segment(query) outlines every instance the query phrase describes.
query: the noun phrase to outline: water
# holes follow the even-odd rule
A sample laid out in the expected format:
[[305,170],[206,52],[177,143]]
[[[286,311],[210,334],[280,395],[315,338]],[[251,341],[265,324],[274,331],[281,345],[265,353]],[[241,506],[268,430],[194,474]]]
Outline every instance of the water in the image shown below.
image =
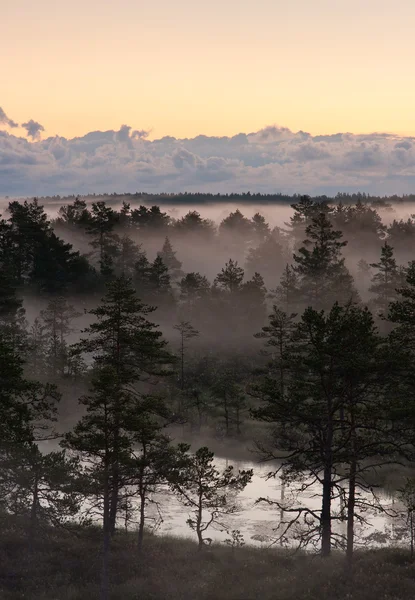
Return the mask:
[[[304,490],[300,490],[301,484],[286,485],[282,483],[279,475],[271,479],[265,478],[271,466],[250,462],[239,462],[216,458],[216,466],[220,470],[233,463],[235,470],[254,469],[253,481],[237,496],[238,512],[222,518],[224,527],[211,526],[204,536],[218,542],[223,542],[231,537],[227,531],[240,530],[246,544],[258,546],[267,546],[281,543],[279,538],[295,514],[283,511],[279,507],[263,503],[257,503],[258,498],[262,497],[282,503],[286,509],[301,506],[319,513],[321,509],[321,486],[317,483]],[[384,491],[376,491],[377,500],[385,512],[377,510],[366,510],[364,514],[365,523],[356,522],[356,546],[377,546],[392,543],[396,544],[401,542],[397,532],[399,527],[404,525],[402,518],[393,518],[387,513],[403,512],[403,506]],[[160,535],[171,535],[196,539],[196,535],[186,522],[192,510],[182,504],[173,493],[165,489],[161,489],[150,498],[157,504],[150,503],[147,514],[150,518],[147,525]],[[299,545],[295,536],[304,531],[307,527],[302,519],[288,531],[285,545],[292,546]],[[346,534],[346,521],[333,521],[333,530],[339,537]],[[342,508],[340,499],[333,499],[333,515],[340,515]],[[361,500],[372,502],[372,495],[361,493]],[[312,542],[306,545],[311,548]]]

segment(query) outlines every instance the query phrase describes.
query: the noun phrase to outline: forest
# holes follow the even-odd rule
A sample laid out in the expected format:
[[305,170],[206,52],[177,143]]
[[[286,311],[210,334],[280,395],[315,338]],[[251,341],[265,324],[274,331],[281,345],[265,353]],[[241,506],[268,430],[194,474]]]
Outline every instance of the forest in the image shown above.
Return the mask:
[[[91,198],[73,197],[51,212],[47,200],[12,200],[5,205],[0,224],[0,598],[41,600],[192,599],[208,600],[374,598],[415,598],[415,214],[402,214],[413,199],[339,195],[333,199],[304,196],[271,198],[267,213],[277,212],[272,223],[260,212],[244,216],[247,201],[255,207],[256,197],[221,199],[242,205],[217,221],[203,216],[204,205],[217,199],[194,195],[182,203],[200,203],[202,208],[171,216],[162,204],[147,204],[148,197]],[[248,488],[266,523],[260,534],[249,537],[239,524],[248,519],[241,499]],[[169,507],[175,506],[183,527],[178,537],[162,530]],[[270,482],[265,495],[255,494],[259,479]],[[278,217],[279,202],[289,208],[288,220]],[[371,526],[381,518],[391,526],[380,531]]]

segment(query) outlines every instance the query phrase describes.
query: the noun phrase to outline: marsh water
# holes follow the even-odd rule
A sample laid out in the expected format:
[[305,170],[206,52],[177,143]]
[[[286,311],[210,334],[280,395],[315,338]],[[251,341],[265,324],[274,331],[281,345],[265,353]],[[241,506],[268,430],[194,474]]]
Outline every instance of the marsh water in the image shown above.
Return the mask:
[[[279,476],[267,479],[267,474],[273,468],[268,465],[251,462],[241,462],[220,458],[216,458],[216,467],[221,470],[229,464],[233,465],[235,470],[253,469],[254,473],[251,483],[234,499],[238,509],[234,514],[221,518],[221,525],[211,526],[205,535],[214,541],[223,542],[231,537],[229,531],[240,530],[246,545],[267,546],[281,543],[280,538],[295,514],[290,512],[281,510],[280,506],[257,501],[260,497],[275,501],[287,509],[300,507],[306,507],[318,513],[321,509],[321,487],[317,484],[311,485],[304,489],[306,482],[288,485],[284,484]],[[363,512],[364,522],[356,522],[356,546],[375,546],[401,543],[405,522],[403,516],[391,517],[396,513],[404,514],[404,508],[398,500],[384,490],[376,490],[376,504],[382,508],[376,510],[368,508]],[[191,509],[182,505],[170,491],[161,490],[152,496],[148,509],[149,520],[148,524],[156,534],[195,537],[195,533],[188,527],[187,520],[191,514]],[[287,533],[284,545],[293,546],[298,545],[298,536],[307,530],[308,526],[302,517]],[[333,531],[340,537],[346,534],[346,521],[341,519],[333,521]],[[333,516],[341,516],[343,507],[341,499],[333,498]],[[363,493],[359,496],[362,502],[373,503],[373,494]]]

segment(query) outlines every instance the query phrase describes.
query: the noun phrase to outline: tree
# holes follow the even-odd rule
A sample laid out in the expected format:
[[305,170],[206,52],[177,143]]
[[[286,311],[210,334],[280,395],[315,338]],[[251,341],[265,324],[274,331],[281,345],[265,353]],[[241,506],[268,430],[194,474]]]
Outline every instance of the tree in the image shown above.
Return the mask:
[[167,268],[172,281],[175,281],[179,278],[183,276],[183,271],[181,270],[182,264],[176,257],[176,253],[173,249],[171,245],[170,241],[168,237],[166,237],[162,250],[157,255],[162,259],[163,263]]
[[400,342],[412,352],[415,351],[415,261],[411,261],[406,272],[406,278],[405,285],[396,290],[397,298],[390,303],[388,313],[388,320],[395,325],[395,330],[393,334]]
[[258,272],[264,277],[267,282],[274,283],[281,271],[282,266],[286,259],[286,252],[282,245],[272,234],[261,241],[258,247],[249,249],[246,258],[245,269],[248,275]]
[[72,321],[81,316],[81,313],[77,312],[73,306],[68,304],[67,300],[62,296],[51,298],[45,310],[41,311],[40,315],[42,331],[38,341],[42,344],[46,344],[46,354],[45,358],[48,364],[48,370],[51,376],[55,377],[59,374],[62,378],[68,371],[70,362],[70,358],[67,340],[68,336],[73,330],[72,325]]
[[[109,385],[109,402],[112,398],[111,408],[115,426],[112,460],[112,494],[110,506],[110,532],[114,533],[118,504],[119,483],[118,479],[119,467],[119,455],[122,449],[118,449],[118,437],[121,433],[123,414],[134,407],[138,410],[143,393],[137,386],[151,375],[165,375],[163,366],[171,362],[171,356],[165,348],[166,343],[156,325],[147,320],[147,316],[154,312],[154,308],[144,304],[138,299],[129,279],[122,276],[108,284],[107,293],[100,305],[89,313],[97,318],[84,332],[89,335],[74,346],[74,353],[92,353],[98,372],[94,390],[92,406],[100,399],[103,392]],[[110,371],[113,373],[114,381],[108,381]],[[95,418],[93,410],[90,417]],[[128,423],[124,425],[128,432]],[[116,430],[119,423],[120,431]]]
[[186,274],[181,280],[179,284],[180,292],[180,300],[183,304],[187,312],[188,311],[193,312],[198,302],[209,294],[210,288],[210,284],[206,277],[201,275],[200,273],[191,272]]
[[117,253],[117,244],[118,236],[114,233],[114,229],[118,221],[117,213],[110,207],[106,205],[104,201],[99,201],[92,204],[90,221],[86,231],[92,238],[91,244],[93,248],[98,249],[98,257],[101,274],[108,275],[111,270],[113,260]]
[[0,260],[9,265],[8,272],[17,286],[28,284],[47,293],[58,293],[70,285],[75,285],[83,281],[90,272],[88,261],[77,252],[73,252],[71,244],[64,243],[54,232],[43,208],[35,198],[30,204],[27,200],[22,204],[16,201],[9,204],[10,218],[6,224],[3,220],[1,229],[2,237],[2,249],[3,255]]
[[396,263],[393,253],[393,249],[386,241],[381,249],[380,262],[369,265],[376,271],[372,277],[372,284],[369,288],[369,292],[375,296],[371,303],[379,315],[386,315],[388,310],[389,304],[396,299],[396,291],[403,283],[401,274]]
[[155,231],[154,230],[162,231],[167,228],[170,222],[170,218],[166,213],[162,212],[159,206],[153,206],[148,208],[140,204],[140,208],[131,210],[131,218],[132,224],[136,225],[141,230]]
[[407,261],[414,256],[415,248],[415,215],[411,215],[406,221],[402,219],[398,221],[394,219],[387,229],[388,239],[388,244],[393,247],[396,254],[401,261]]
[[238,262],[230,259],[225,265],[215,279],[215,283],[223,289],[230,293],[233,293],[239,290],[243,280],[244,276],[244,269],[238,266]]
[[346,267],[340,251],[348,243],[342,240],[342,231],[335,231],[325,212],[321,212],[311,218],[311,223],[306,229],[307,238],[304,244],[294,256],[296,272],[300,279],[299,285],[300,297],[303,305],[328,309],[336,300],[342,303],[358,300],[358,296],[353,284],[353,279]]
[[291,363],[293,348],[293,336],[296,325],[295,320],[296,314],[288,314],[280,309],[275,305],[273,305],[273,312],[268,316],[269,324],[263,327],[261,332],[255,334],[255,337],[265,339],[265,349],[261,352],[263,356],[268,358],[267,364],[265,369],[258,373],[266,376],[259,386],[255,385],[251,388],[253,391],[258,390],[261,396],[267,389],[271,394],[273,389],[279,390],[280,397],[284,399],[289,381],[289,374],[291,367]]
[[72,204],[65,205],[60,208],[58,212],[58,222],[60,221],[66,224],[73,226],[78,226],[85,227],[89,225],[91,220],[91,216],[87,208],[86,200],[80,199],[78,196]]
[[227,530],[224,520],[226,516],[236,512],[237,507],[230,494],[242,491],[251,480],[253,474],[253,470],[243,470],[235,474],[233,466],[229,466],[221,472],[214,467],[214,454],[205,447],[200,448],[193,456],[189,454],[190,446],[186,444],[180,444],[178,448],[178,455],[175,463],[169,471],[168,481],[172,490],[183,504],[191,509],[192,515],[187,522],[190,528],[196,532],[199,551],[203,548],[208,540],[203,536],[211,525],[217,525]]
[[185,371],[185,350],[187,349],[186,342],[195,337],[199,337],[199,332],[195,329],[189,321],[181,320],[178,324],[174,326],[174,329],[178,331],[180,336],[180,387],[182,391],[185,386],[185,379],[184,375]]
[[253,232],[256,238],[256,241],[260,243],[262,242],[270,236],[270,228],[263,215],[257,212],[251,219],[253,228]]
[[295,310],[298,304],[300,297],[299,282],[299,278],[294,267],[287,264],[281,276],[279,284],[273,292],[271,293],[278,306],[281,306],[283,310],[288,312]]
[[259,273],[255,272],[251,279],[242,284],[239,294],[240,307],[242,314],[242,318],[246,323],[249,320],[254,330],[262,326],[265,320],[266,314],[266,297],[267,291],[262,277]]
[[23,307],[23,303],[21,299],[17,297],[16,287],[5,265],[0,265],[0,334],[2,338],[8,340],[16,351],[25,351],[24,345],[26,340],[26,326],[25,311]]
[[117,275],[123,275],[126,277],[134,277],[147,259],[145,253],[142,249],[142,245],[135,244],[130,237],[123,235],[119,242],[117,254],[118,255],[115,259],[114,266],[114,270]]
[[[348,526],[347,543],[349,560],[353,552],[354,519],[359,513],[355,490],[360,486],[367,490],[368,482],[364,475],[377,464],[386,464],[397,449],[396,431],[387,418],[389,407],[385,392],[394,361],[378,335],[369,311],[353,305],[343,307],[336,303],[328,314],[308,308],[288,341],[288,353],[283,353],[283,358],[289,358],[289,368],[281,386],[273,385],[269,377],[256,387],[265,405],[253,411],[257,417],[274,424],[274,442],[279,451],[265,445],[259,446],[265,457],[280,460],[285,480],[295,481],[307,475],[306,487],[312,482],[321,483],[321,513],[302,507],[293,507],[286,510],[295,516],[286,529],[295,525],[301,515],[307,514],[310,528],[303,540],[307,543],[321,539],[321,552],[324,557],[330,554],[333,538],[337,545],[343,539],[332,530],[332,521],[342,516],[332,514],[332,501],[342,492],[344,481],[348,486],[347,515]],[[278,334],[269,339],[278,341]],[[279,502],[269,502],[281,507]]]
[[189,211],[185,216],[180,219],[178,219],[174,225],[175,230],[181,234],[192,235],[196,235],[200,238],[207,240],[211,239],[215,235],[216,229],[215,224],[210,219],[203,219],[198,211]]
[[[108,284],[107,293],[100,306],[90,312],[97,320],[83,332],[89,334],[74,347],[75,352],[93,354],[95,367],[90,394],[81,397],[80,403],[86,407],[86,413],[72,431],[65,436],[65,446],[79,453],[87,464],[86,473],[90,481],[90,495],[96,498],[103,517],[103,537],[101,587],[101,599],[108,599],[108,568],[111,536],[114,534],[117,516],[123,499],[120,492],[134,481],[132,467],[137,468],[137,462],[134,458],[140,443],[142,450],[154,443],[168,412],[163,399],[146,391],[149,378],[169,373],[165,368],[172,360],[161,333],[147,318],[155,309],[144,304],[138,299],[129,279],[121,276]],[[125,491],[124,498],[129,495]]]
[[294,215],[290,218],[290,222],[287,224],[290,229],[289,234],[293,238],[294,246],[294,250],[297,250],[301,245],[304,239],[304,235],[307,229],[307,227],[311,225],[312,220],[317,214],[321,213],[328,214],[331,210],[326,202],[321,202],[313,200],[307,195],[299,196],[299,200],[291,205],[291,207],[294,211]]
[[19,445],[15,448],[7,467],[14,484],[13,488],[7,498],[7,507],[10,512],[20,515],[29,515],[28,535],[30,548],[36,541],[40,523],[54,526],[61,525],[75,516],[80,508],[81,495],[78,483],[81,471],[78,458],[67,458],[64,451],[57,451],[44,454],[39,450],[38,445],[33,442]]
[[171,288],[171,280],[168,268],[164,263],[161,257],[157,256],[153,262],[149,267],[147,273],[147,277],[149,289],[149,300],[157,306],[172,304],[174,301]]

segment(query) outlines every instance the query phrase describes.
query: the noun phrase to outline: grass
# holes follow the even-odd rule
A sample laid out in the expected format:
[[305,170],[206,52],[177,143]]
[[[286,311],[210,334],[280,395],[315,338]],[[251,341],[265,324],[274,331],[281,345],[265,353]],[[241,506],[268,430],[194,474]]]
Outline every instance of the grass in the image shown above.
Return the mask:
[[[348,600],[409,600],[415,598],[415,565],[409,561],[409,554],[399,550],[377,550],[357,552],[352,574],[346,572],[343,555],[335,554],[328,559],[302,554],[294,555],[282,550],[271,550],[246,547],[233,550],[225,546],[213,546],[200,552],[191,540],[148,535],[142,553],[137,552],[135,534],[118,533],[114,538],[111,561],[111,600]],[[69,532],[54,530],[43,531],[35,551],[29,553],[23,532],[16,527],[2,532],[0,548],[0,600],[93,600],[98,599],[100,559],[100,531],[94,528]]]

